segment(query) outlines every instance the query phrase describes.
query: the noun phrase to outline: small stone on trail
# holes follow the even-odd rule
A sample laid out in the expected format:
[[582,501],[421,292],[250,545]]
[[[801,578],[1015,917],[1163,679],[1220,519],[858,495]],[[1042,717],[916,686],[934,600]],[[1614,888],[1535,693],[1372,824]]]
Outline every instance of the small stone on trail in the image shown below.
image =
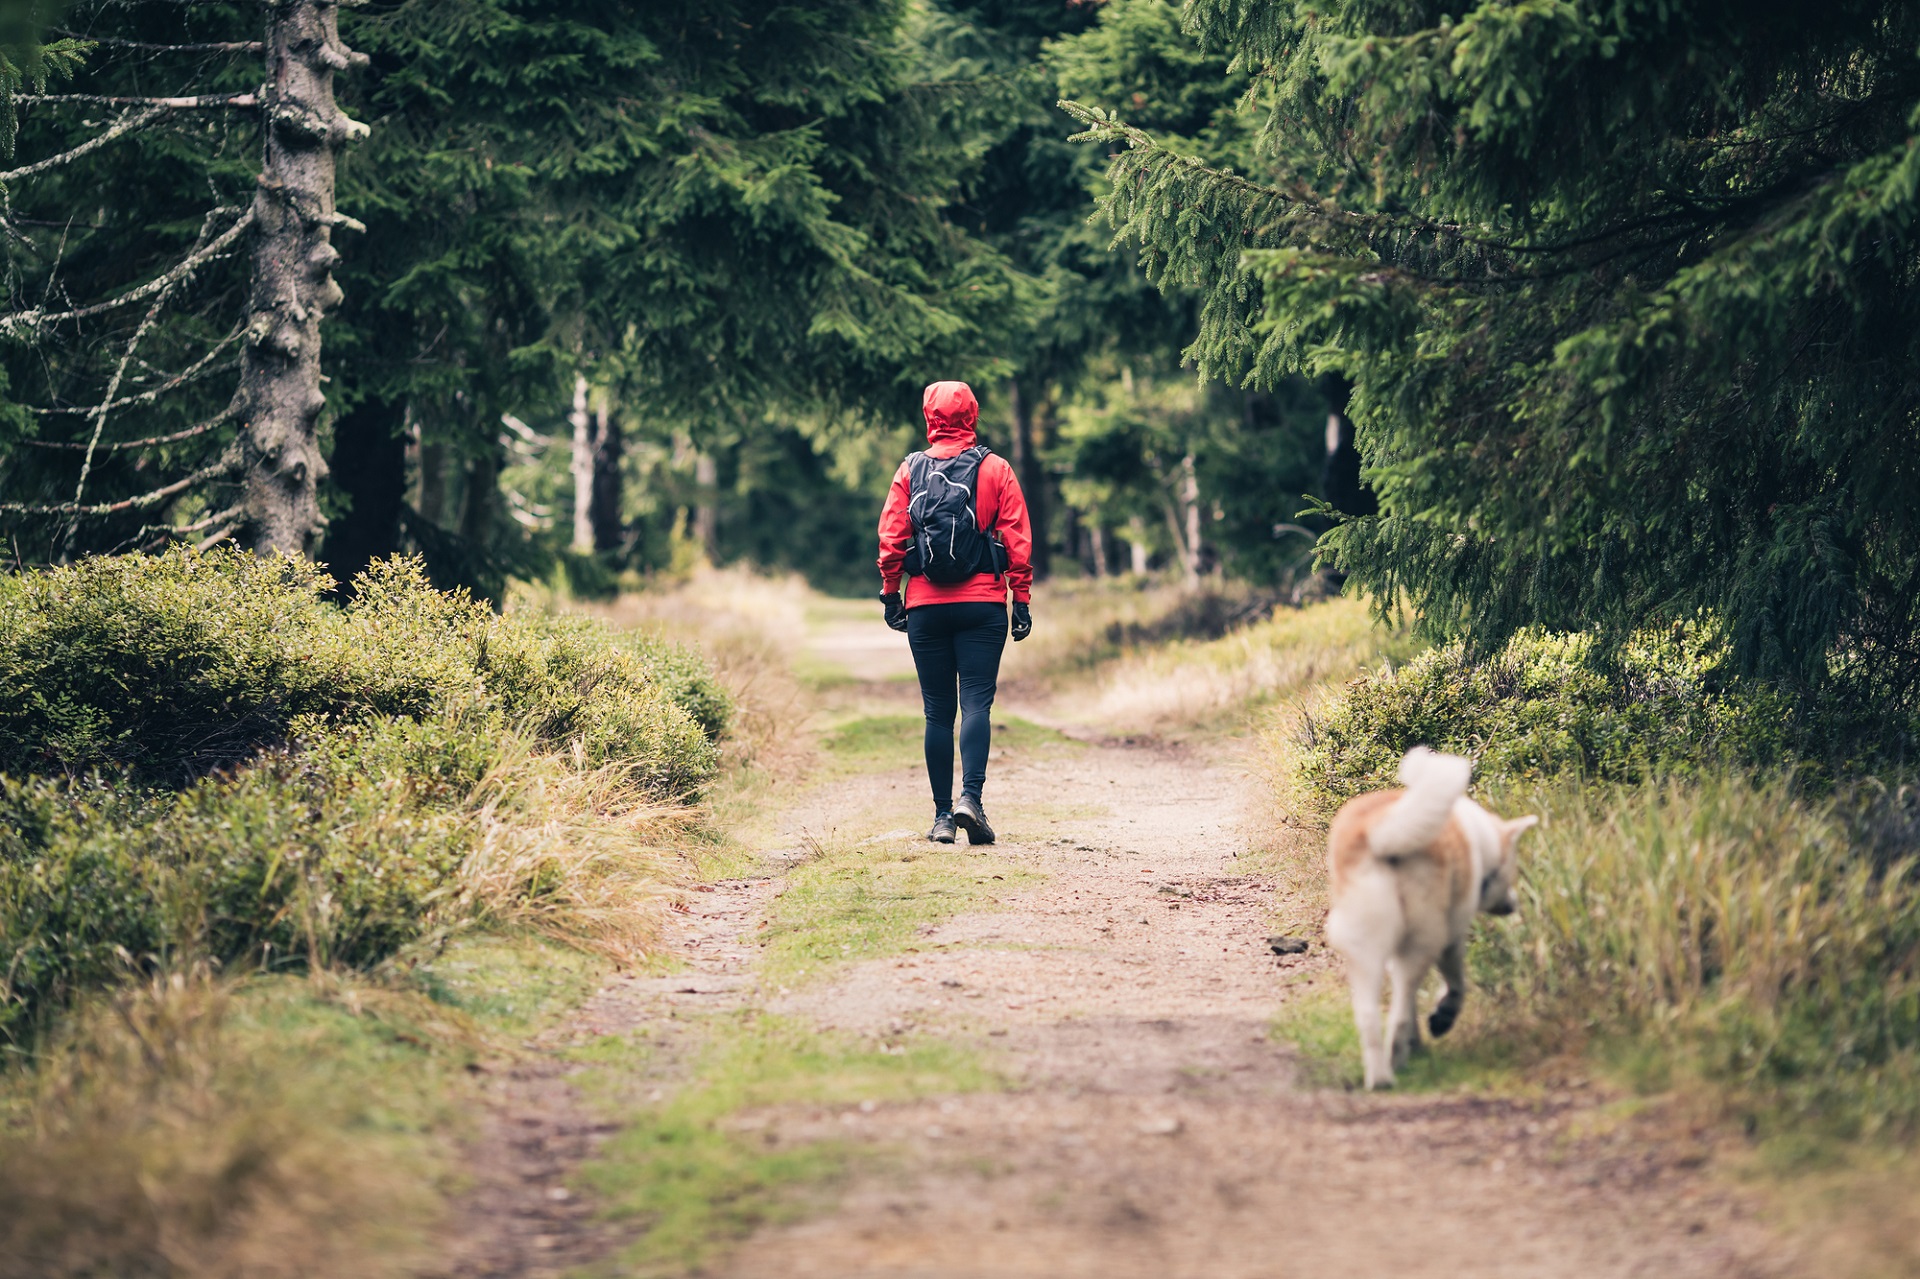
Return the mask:
[[1268,944],[1273,953],[1277,955],[1301,954],[1309,950],[1308,940],[1289,936],[1276,935],[1268,938]]
[[1143,1135],[1154,1136],[1170,1136],[1179,1133],[1183,1126],[1178,1118],[1162,1116],[1144,1119],[1135,1125],[1136,1131]]

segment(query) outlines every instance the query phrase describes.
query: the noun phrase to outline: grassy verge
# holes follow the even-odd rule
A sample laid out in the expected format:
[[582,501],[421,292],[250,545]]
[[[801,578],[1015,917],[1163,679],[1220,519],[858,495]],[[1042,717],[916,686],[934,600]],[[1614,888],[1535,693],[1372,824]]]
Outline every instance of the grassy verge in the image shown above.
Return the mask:
[[[1755,1175],[1834,1273],[1896,1274],[1920,1271],[1920,1232],[1887,1228],[1920,1220],[1913,1168],[1920,1138],[1920,795],[1844,761],[1875,758],[1874,743],[1860,740],[1796,766],[1823,723],[1728,677],[1701,635],[1648,637],[1601,667],[1583,640],[1526,636],[1483,664],[1452,648],[1362,676],[1267,734],[1274,790],[1312,832],[1275,857],[1309,896],[1315,931],[1325,904],[1318,826],[1345,796],[1387,783],[1404,747],[1422,741],[1477,757],[1476,796],[1500,813],[1541,812],[1546,822],[1524,843],[1519,913],[1478,922],[1469,954],[1470,993],[1461,1023],[1400,1078],[1402,1088],[1510,1090],[1575,1063],[1662,1121],[1722,1134],[1727,1167]],[[1330,970],[1310,978],[1276,1020],[1275,1034],[1297,1047],[1309,1077],[1326,1086],[1354,1086],[1359,1054],[1341,974]]]
[[253,1279],[404,1276],[432,1258],[446,1196],[460,1188],[458,1146],[473,1104],[467,1066],[554,1022],[595,988],[608,966],[604,959],[530,935],[473,934],[403,976],[377,981],[322,970],[299,976],[216,977],[204,968],[157,975],[87,997],[0,1079],[0,1277],[192,1274]]
[[[827,729],[820,743],[833,771],[847,773],[896,768],[919,761],[923,747],[924,719],[917,715],[867,715],[845,720]],[[993,721],[992,745],[995,752],[1036,753],[1059,749],[1074,749],[1073,741],[1059,732],[1017,717],[996,715]]]
[[[1274,1017],[1273,1037],[1295,1049],[1302,1080],[1314,1087],[1356,1089],[1362,1082],[1359,1041],[1343,977],[1338,974],[1322,974],[1302,982]],[[1467,1034],[1439,1048],[1415,1054],[1407,1068],[1397,1073],[1397,1089],[1412,1092],[1444,1091],[1467,1086],[1503,1092],[1522,1085],[1524,1078],[1518,1057],[1500,1038]]]

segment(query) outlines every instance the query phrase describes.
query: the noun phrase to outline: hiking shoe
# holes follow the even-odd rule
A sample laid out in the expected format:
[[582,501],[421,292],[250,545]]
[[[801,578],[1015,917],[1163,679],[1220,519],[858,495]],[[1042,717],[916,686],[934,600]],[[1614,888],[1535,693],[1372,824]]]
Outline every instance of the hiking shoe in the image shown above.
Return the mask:
[[929,841],[952,845],[956,839],[956,826],[954,815],[943,812],[936,815],[928,837]]
[[976,797],[963,794],[955,808],[952,820],[961,830],[967,831],[970,845],[987,845],[995,842],[995,835],[986,818],[980,800]]

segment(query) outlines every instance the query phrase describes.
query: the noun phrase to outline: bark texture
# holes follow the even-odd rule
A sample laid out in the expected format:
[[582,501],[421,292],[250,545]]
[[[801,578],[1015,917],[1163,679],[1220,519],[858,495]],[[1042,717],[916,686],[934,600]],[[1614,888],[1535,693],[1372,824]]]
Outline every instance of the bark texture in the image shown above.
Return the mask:
[[342,299],[330,270],[340,258],[330,239],[336,225],[358,226],[334,210],[337,151],[368,131],[337,108],[333,90],[334,72],[366,61],[339,43],[335,0],[268,0],[267,76],[260,102],[264,120],[265,156],[253,206],[251,293],[240,389],[245,426],[242,436],[244,503],[252,546],[261,553],[308,554],[324,522],[317,499],[317,484],[329,471],[316,441],[316,422],[325,404],[320,364],[320,325],[326,311]]

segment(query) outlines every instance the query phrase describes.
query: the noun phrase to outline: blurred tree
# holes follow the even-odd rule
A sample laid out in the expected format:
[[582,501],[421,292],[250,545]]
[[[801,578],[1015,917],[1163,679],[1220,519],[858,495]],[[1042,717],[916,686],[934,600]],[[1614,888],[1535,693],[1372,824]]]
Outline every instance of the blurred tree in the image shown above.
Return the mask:
[[[1079,194],[1052,228],[1046,270],[1051,306],[1036,323],[1035,345],[1065,401],[1062,446],[1052,454],[1069,476],[1063,494],[1095,530],[1124,525],[1136,542],[1144,535],[1193,582],[1218,565],[1261,582],[1293,576],[1308,542],[1290,521],[1316,483],[1325,408],[1301,378],[1282,379],[1269,390],[1230,391],[1216,383],[1204,388],[1178,369],[1199,322],[1198,294],[1168,282],[1156,291],[1132,255],[1112,252],[1107,231],[1089,225],[1087,206],[1107,189],[1098,158],[1090,149],[1065,145],[1057,128],[1048,141],[1056,172],[1069,174]],[[1222,165],[1244,164],[1252,155],[1253,124],[1243,107],[1251,79],[1181,29],[1181,6],[1171,0],[1113,0],[1082,30],[1046,46],[1045,61],[1058,92],[1131,113],[1180,150]],[[1136,480],[1113,486],[1119,474]]]
[[[530,528],[492,495],[508,446],[498,424],[509,410],[539,429],[558,429],[573,379],[582,375],[623,407],[608,422],[671,444],[693,472],[718,475],[717,457],[775,404],[786,414],[901,414],[917,394],[919,368],[930,362],[991,369],[989,347],[1012,288],[1003,263],[946,221],[943,202],[970,166],[976,122],[993,100],[925,74],[907,34],[908,7],[893,0],[844,0],[799,8],[766,0],[692,4],[508,4],[501,0],[410,0],[355,15],[352,37],[375,56],[364,90],[381,133],[345,174],[351,192],[391,235],[354,265],[369,287],[350,287],[353,365],[335,454],[377,455],[341,532],[365,519],[391,547],[406,528],[460,564],[503,563]],[[611,523],[623,470],[609,447],[591,473],[600,513],[594,544],[601,552],[633,541]],[[388,476],[403,462],[413,434],[416,508],[398,509]],[[723,515],[710,477],[693,519],[717,546]],[[636,530],[660,542],[668,528]]]

